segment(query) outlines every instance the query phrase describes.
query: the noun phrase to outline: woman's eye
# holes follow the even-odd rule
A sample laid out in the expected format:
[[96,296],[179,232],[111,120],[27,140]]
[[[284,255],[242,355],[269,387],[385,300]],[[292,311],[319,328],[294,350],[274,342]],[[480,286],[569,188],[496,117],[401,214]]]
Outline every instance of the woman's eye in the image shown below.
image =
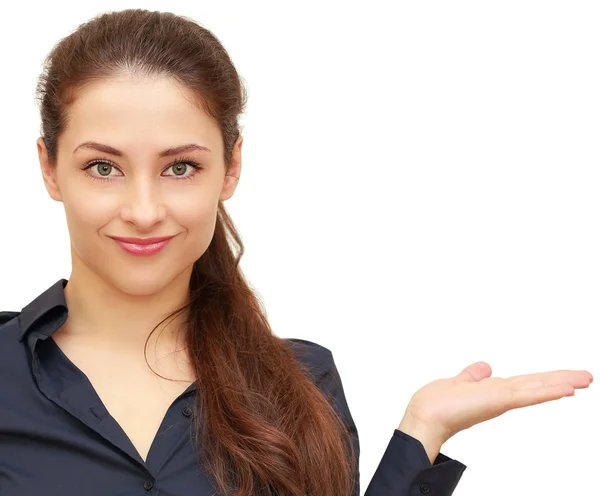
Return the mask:
[[100,176],[109,176],[113,168],[113,166],[108,164],[101,163],[96,165],[95,166]]
[[190,176],[197,168],[191,164],[186,162],[179,162],[170,166],[165,170],[164,175],[179,176]]
[[185,174],[186,171],[188,166],[186,164],[180,163],[182,164],[174,164],[171,168],[175,175],[181,175]]
[[108,163],[104,162],[94,162],[85,167],[84,169],[88,175],[97,179],[99,178],[102,179],[106,178],[107,179],[113,176],[118,176],[123,174],[119,174],[120,171],[114,166]]

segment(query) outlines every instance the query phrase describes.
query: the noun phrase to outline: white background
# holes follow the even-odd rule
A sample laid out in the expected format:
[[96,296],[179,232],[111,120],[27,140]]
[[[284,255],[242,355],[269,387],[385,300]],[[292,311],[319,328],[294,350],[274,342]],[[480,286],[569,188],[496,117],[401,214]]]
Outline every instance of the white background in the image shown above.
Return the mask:
[[[276,335],[312,340],[332,349],[361,438],[361,492],[365,490],[414,390],[436,378],[452,376],[474,361],[486,360],[498,377],[563,368],[586,369],[600,377],[598,333],[600,327],[599,142],[600,120],[600,5],[596,2],[515,1],[493,2],[355,2],[111,1],[93,2],[16,2],[1,14],[0,145],[3,154],[0,181],[0,310],[17,310],[70,271],[69,242],[61,204],[51,201],[44,190],[35,150],[40,120],[32,97],[42,61],[55,42],[98,12],[131,7],[166,10],[192,17],[219,36],[247,83],[250,97],[244,127],[242,182],[228,206],[247,246],[242,266],[263,300]],[[517,410],[458,434],[441,451],[468,466],[454,496],[476,496],[598,494],[599,380],[574,397]]]

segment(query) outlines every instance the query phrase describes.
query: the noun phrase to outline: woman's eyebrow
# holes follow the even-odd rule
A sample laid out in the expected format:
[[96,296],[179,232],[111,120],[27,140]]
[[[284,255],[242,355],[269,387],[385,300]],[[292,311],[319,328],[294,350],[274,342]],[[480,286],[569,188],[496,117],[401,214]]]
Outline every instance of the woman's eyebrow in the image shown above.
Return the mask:
[[[93,149],[105,153],[120,157],[124,157],[126,155],[121,151],[108,145],[91,141],[87,141],[77,146],[73,151],[73,153],[80,149]],[[192,151],[202,151],[211,152],[210,148],[193,143],[171,148],[164,150],[158,154],[158,157],[166,157]]]

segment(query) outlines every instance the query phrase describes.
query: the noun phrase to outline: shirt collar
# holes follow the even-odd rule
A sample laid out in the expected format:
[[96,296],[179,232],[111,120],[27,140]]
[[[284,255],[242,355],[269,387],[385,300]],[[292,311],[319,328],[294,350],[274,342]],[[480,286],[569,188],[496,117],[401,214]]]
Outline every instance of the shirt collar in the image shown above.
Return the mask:
[[19,320],[21,329],[20,336],[20,340],[23,340],[27,335],[34,331],[47,336],[51,335],[66,319],[68,311],[64,294],[64,289],[68,281],[65,279],[60,279],[26,306],[22,310],[19,316]]

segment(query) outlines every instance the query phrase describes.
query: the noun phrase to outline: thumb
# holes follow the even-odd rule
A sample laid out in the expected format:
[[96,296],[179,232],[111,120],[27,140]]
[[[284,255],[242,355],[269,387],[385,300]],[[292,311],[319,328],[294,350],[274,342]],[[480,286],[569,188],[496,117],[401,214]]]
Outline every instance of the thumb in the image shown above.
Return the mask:
[[490,377],[492,372],[491,366],[485,362],[480,361],[470,365],[461,371],[455,378],[457,380],[463,382],[478,382],[485,378]]

